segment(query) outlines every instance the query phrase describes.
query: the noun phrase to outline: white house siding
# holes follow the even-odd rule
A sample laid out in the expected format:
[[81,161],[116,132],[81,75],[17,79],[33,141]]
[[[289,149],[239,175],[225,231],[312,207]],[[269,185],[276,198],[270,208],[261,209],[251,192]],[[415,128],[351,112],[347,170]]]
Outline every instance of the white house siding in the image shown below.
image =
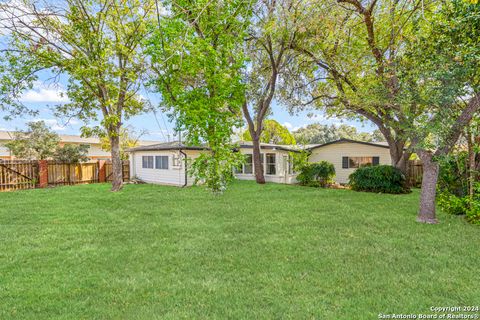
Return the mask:
[[[130,153],[131,177],[140,179],[149,183],[164,184],[168,185],[183,186],[185,181],[185,162],[183,157],[179,151],[175,150],[167,150],[163,151],[136,151]],[[288,158],[289,153],[287,151],[273,150],[262,150],[262,153],[276,153],[276,175],[265,175],[266,182],[285,183],[291,184],[296,182],[295,178],[296,174],[285,174],[288,167],[284,167],[284,156]],[[142,156],[169,156],[169,170],[159,169],[154,169],[142,168]],[[191,161],[200,155],[202,151],[192,150],[184,150],[183,152],[187,154],[187,158]],[[236,177],[241,180],[255,180],[254,174],[236,174]],[[181,156],[181,166],[177,167],[173,167],[173,155]],[[187,174],[187,185],[192,185],[195,179]],[[240,149],[243,154],[253,153],[252,149]],[[266,169],[265,164],[264,171]]]
[[[183,161],[181,161],[181,165],[176,167],[173,166],[173,155],[178,156],[180,152],[172,150],[170,151],[139,151],[130,154],[130,166],[133,170],[130,170],[132,178],[138,178],[146,182],[151,183],[172,185],[181,186],[185,183],[185,170]],[[154,160],[154,168],[142,168],[142,156],[168,156],[168,169],[155,169],[155,157]]]
[[336,176],[335,178],[336,182],[344,184],[348,182],[349,175],[357,169],[352,168],[346,169],[342,168],[342,157],[379,157],[379,164],[391,165],[391,157],[388,148],[377,146],[361,144],[362,143],[340,142],[313,149],[310,157],[309,158],[309,162],[327,161],[333,164],[335,168]]
[[[131,178],[138,178],[149,183],[182,186],[185,184],[185,158],[179,150],[163,150],[161,151],[136,151],[130,153],[130,172]],[[168,169],[155,169],[155,163],[153,169],[142,167],[142,156],[168,156]],[[200,151],[192,150],[184,150],[183,152],[186,154],[188,159],[194,159],[200,155]],[[193,185],[195,179],[187,174],[187,186]],[[174,156],[180,159],[178,166],[173,167],[173,158]]]
[[[289,152],[282,150],[262,149],[260,153],[264,154],[264,159],[266,159],[266,153],[274,153],[276,156],[276,175],[270,175],[266,174],[266,160],[264,160],[264,174],[266,182],[282,183],[291,184],[296,182],[296,174],[288,174],[288,162]],[[242,180],[255,180],[254,170],[252,174],[244,174],[236,173],[235,175],[237,179]],[[243,154],[253,154],[253,149],[247,148],[243,148],[239,150]],[[286,161],[284,161],[284,157],[286,157]]]

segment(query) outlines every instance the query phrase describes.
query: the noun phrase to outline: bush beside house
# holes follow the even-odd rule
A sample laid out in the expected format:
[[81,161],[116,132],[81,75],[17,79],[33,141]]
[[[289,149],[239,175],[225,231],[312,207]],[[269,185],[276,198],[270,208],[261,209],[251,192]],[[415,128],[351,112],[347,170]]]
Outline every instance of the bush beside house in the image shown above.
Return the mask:
[[411,191],[406,185],[406,180],[404,174],[398,169],[389,165],[378,165],[376,166],[367,166],[359,168],[349,176],[349,184],[352,190],[359,191],[375,192],[396,194],[407,193]]
[[306,163],[302,165],[299,169],[299,173],[297,179],[301,185],[319,187],[325,187],[333,183],[333,179],[335,176],[335,169],[333,164],[326,161],[321,161],[314,163]]

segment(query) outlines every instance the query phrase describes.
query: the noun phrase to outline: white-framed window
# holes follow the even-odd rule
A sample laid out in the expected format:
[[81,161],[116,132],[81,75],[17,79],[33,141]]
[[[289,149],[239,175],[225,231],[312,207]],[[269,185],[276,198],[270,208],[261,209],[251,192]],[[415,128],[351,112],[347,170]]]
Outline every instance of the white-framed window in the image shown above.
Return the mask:
[[276,173],[276,154],[274,153],[266,153],[266,174],[269,175],[275,175]]
[[155,168],[154,167],[154,157],[152,156],[142,156],[142,168],[151,169]]
[[168,167],[169,161],[168,162],[169,158],[168,156],[156,156],[155,159],[155,168],[158,169],[168,170],[169,166]]
[[353,168],[358,168],[364,166],[375,165],[379,165],[379,158],[378,156],[374,156],[372,157],[342,157],[342,168],[346,169]]
[[245,157],[246,157],[245,162],[242,166],[243,168],[242,173],[245,174],[252,174],[253,172],[253,155],[251,154],[246,154]]
[[252,174],[253,172],[253,155],[251,154],[246,154],[244,155],[245,159],[245,162],[240,166],[235,168],[235,173],[240,174]]

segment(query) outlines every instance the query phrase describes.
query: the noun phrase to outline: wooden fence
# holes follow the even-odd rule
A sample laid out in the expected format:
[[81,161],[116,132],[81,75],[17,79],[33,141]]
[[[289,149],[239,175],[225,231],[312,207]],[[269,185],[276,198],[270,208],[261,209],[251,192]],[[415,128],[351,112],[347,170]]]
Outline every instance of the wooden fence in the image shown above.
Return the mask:
[[0,160],[0,192],[3,191],[30,189],[35,188],[38,182],[38,161],[7,160]]
[[[106,177],[106,181],[111,182],[113,179],[113,174],[112,176],[113,170],[113,166],[111,161],[107,161],[105,164]],[[129,162],[130,161],[127,160],[123,161],[123,181],[128,181],[130,177],[130,167]]]
[[99,162],[92,162],[80,163],[76,164],[51,161],[48,162],[48,185],[54,186],[59,185],[72,185],[79,184],[98,183],[99,181],[98,177],[99,171]]
[[408,184],[412,186],[419,187],[421,186],[423,171],[423,166],[421,161],[419,160],[410,160],[408,164],[409,175],[409,179]]
[[[112,165],[110,161],[101,160],[75,164],[60,162],[42,160],[38,161],[12,160],[0,160],[0,192],[26,189],[41,188],[52,186],[95,183],[112,181]],[[123,161],[123,180],[128,181],[130,172],[129,161]]]

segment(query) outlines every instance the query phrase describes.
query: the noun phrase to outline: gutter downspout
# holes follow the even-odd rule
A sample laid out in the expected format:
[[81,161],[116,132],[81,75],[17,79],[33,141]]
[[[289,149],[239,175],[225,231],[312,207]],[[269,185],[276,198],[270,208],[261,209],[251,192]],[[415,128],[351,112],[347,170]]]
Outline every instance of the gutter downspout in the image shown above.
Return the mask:
[[182,188],[186,187],[188,183],[188,179],[187,166],[187,154],[180,149],[179,151],[184,157],[184,166],[185,164],[184,172],[185,176],[184,177],[184,185],[183,183]]

